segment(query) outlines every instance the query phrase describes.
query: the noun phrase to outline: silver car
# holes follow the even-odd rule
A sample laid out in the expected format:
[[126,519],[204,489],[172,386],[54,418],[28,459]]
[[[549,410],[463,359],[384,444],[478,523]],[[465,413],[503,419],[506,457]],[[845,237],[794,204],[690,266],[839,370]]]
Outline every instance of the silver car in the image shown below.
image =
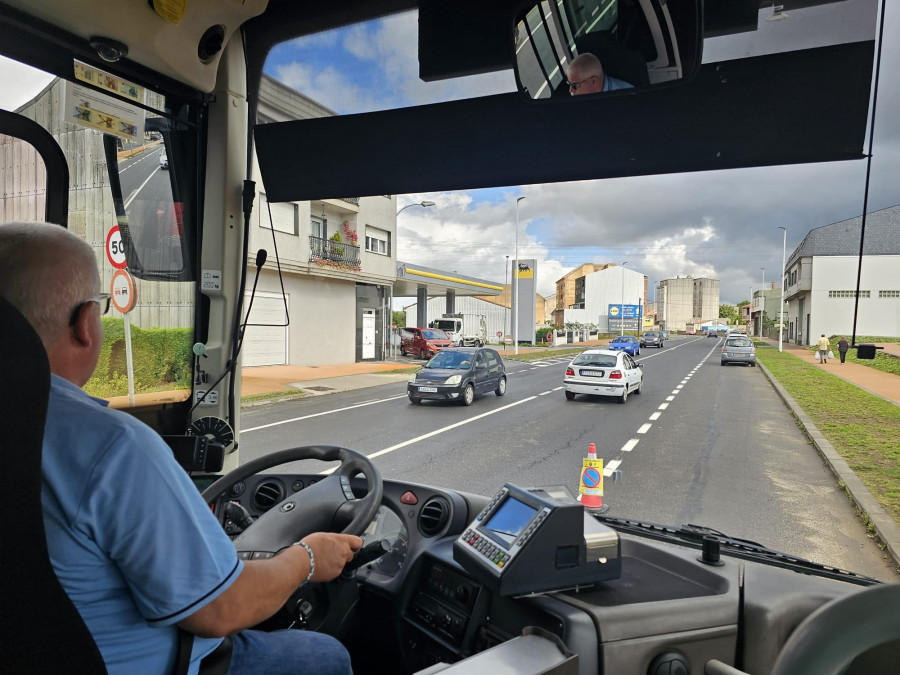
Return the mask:
[[744,363],[756,367],[756,359],[755,348],[751,339],[744,335],[732,334],[726,338],[725,343],[722,348],[721,357],[721,365],[725,365],[729,363]]

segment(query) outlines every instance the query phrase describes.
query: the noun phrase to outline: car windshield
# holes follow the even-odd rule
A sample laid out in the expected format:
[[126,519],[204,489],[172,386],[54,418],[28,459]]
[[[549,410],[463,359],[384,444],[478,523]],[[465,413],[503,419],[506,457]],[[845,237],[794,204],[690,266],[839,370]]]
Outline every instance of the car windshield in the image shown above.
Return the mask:
[[632,336],[618,336],[612,341],[618,343],[633,343],[636,339]]
[[732,347],[752,347],[752,343],[751,340],[745,337],[739,338],[730,338],[726,341],[726,345]]
[[422,334],[425,339],[434,340],[445,340],[449,339],[447,335],[443,330],[433,329],[423,329]]
[[586,353],[578,356],[572,361],[572,365],[585,366],[611,367],[616,365],[617,361],[617,357],[609,354],[594,354]]
[[460,352],[449,350],[442,350],[436,354],[433,358],[428,361],[425,367],[436,369],[461,369],[465,370],[470,368],[475,355],[470,352]]

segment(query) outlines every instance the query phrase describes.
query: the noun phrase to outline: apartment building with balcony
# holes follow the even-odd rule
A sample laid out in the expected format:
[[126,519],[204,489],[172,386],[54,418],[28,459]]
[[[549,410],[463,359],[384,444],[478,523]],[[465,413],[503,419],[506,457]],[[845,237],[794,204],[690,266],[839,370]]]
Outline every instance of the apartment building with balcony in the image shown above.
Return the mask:
[[808,345],[815,343],[820,335],[852,334],[857,281],[859,275],[859,299],[856,332],[858,336],[900,337],[900,204],[867,214],[861,271],[859,261],[862,216],[811,229],[790,256],[784,270],[785,299],[787,303],[785,339],[797,344]]
[[[250,231],[248,258],[248,277],[245,310],[249,303],[257,250],[264,249],[269,253],[260,274],[249,318],[242,358],[244,366],[289,364],[320,365],[382,359],[389,334],[392,287],[396,277],[396,198],[392,195],[332,199],[270,204],[254,157],[254,179],[257,184],[257,194]],[[261,82],[258,117],[259,124],[336,115],[332,110],[267,76]],[[309,323],[306,317],[330,317],[327,325]]]

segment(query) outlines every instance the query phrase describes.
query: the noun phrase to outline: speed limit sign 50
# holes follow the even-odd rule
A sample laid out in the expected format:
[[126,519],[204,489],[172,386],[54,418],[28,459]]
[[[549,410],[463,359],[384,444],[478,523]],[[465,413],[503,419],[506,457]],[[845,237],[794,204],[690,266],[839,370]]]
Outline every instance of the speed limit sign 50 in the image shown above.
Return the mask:
[[106,238],[106,256],[110,264],[117,269],[123,269],[127,267],[127,260],[124,242],[118,225],[114,225],[109,231]]

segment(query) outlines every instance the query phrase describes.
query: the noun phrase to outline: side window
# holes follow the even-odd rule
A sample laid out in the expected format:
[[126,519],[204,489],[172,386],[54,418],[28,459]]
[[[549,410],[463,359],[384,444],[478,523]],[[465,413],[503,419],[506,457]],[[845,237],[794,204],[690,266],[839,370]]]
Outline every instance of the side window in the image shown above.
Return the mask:
[[487,356],[488,362],[489,367],[494,367],[499,365],[499,359],[496,353],[491,351],[492,352],[486,352]]
[[477,368],[485,368],[487,364],[484,352],[479,352],[476,357],[475,363]]

